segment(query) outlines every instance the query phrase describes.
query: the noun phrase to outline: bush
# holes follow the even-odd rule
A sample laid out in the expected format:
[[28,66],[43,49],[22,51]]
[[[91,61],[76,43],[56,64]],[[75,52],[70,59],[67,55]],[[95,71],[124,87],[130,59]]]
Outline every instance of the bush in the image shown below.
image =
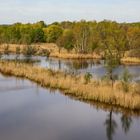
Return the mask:
[[0,51],[0,60],[2,57],[2,53]]
[[4,48],[4,53],[5,55],[9,55],[9,45],[6,45]]
[[38,55],[46,56],[49,57],[50,53],[47,49],[41,49],[38,53]]
[[93,74],[87,73],[86,73],[84,77],[85,83],[86,84],[87,84],[91,81],[92,75]]
[[131,80],[131,76],[128,70],[126,69],[125,69],[121,77],[122,85],[124,91],[127,92],[129,91],[129,83]]
[[20,54],[20,47],[18,45],[16,48],[16,55]]
[[33,55],[36,54],[37,51],[35,47],[33,46],[27,45],[29,46],[24,47],[23,50],[23,54],[28,57]]

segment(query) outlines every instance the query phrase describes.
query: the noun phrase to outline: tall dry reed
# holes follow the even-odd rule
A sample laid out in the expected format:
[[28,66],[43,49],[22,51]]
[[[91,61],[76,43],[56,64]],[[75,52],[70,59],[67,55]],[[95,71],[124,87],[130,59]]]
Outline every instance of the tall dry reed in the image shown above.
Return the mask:
[[136,90],[136,87],[139,87],[139,85],[131,84],[129,86],[129,92],[127,93],[123,92],[122,85],[121,87],[121,82],[116,81],[118,82],[115,83],[113,88],[111,87],[111,83],[107,83],[104,81],[99,81],[91,80],[89,83],[85,84],[84,77],[85,76],[77,76],[69,75],[59,71],[51,71],[53,70],[38,67],[27,64],[3,61],[0,61],[0,72],[5,74],[12,75],[19,77],[21,77],[26,78],[35,82],[45,87],[49,87],[53,88],[62,89],[65,94],[71,95],[83,100],[96,101],[118,106],[131,109],[140,109],[140,96],[139,91]]

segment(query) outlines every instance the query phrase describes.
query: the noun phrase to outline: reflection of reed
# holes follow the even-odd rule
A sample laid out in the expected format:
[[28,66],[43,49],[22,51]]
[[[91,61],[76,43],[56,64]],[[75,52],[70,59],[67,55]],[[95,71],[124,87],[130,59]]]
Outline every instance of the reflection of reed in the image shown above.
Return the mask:
[[78,100],[88,104],[92,107],[97,109],[98,110],[103,110],[109,112],[112,110],[114,114],[115,113],[120,113],[125,115],[129,117],[132,116],[136,117],[140,117],[140,110],[133,110],[122,108],[122,107],[109,104],[99,102],[93,101],[89,101],[80,99],[77,97],[73,96],[63,93],[63,91],[60,92],[62,93],[67,96],[68,96],[72,99],[74,100]]
[[[92,107],[97,109],[98,110],[102,110],[110,112],[110,110],[113,110],[114,113],[120,113],[124,114],[124,115],[129,117],[131,116],[140,117],[140,110],[136,110],[126,109],[122,107],[109,104],[98,102],[96,101],[84,100],[78,97],[70,95],[71,94],[66,94],[63,89],[61,89],[63,90],[59,89],[60,93],[63,93],[61,94],[65,95],[74,100],[78,100],[88,104]],[[52,87],[47,87],[49,91],[51,94],[55,93],[56,89]],[[7,78],[11,77],[9,75],[5,75],[5,77],[9,77]],[[22,88],[29,88],[31,87],[25,86]],[[18,78],[19,81],[19,79],[22,80],[22,78]],[[37,86],[39,86],[38,83]],[[6,93],[6,90],[5,91]]]
[[[98,110],[103,110],[107,112],[109,112],[105,120],[104,125],[106,128],[106,135],[108,140],[113,140],[113,136],[114,136],[118,125],[116,120],[114,119],[113,114],[116,113],[121,113],[121,117],[120,118],[122,127],[122,131],[123,130],[125,134],[128,133],[131,127],[133,122],[132,117],[140,117],[140,110],[131,110],[122,108],[117,106],[118,107],[114,106],[111,105],[98,102],[88,101],[84,100],[80,100],[80,101],[84,102],[88,104],[90,104],[90,106],[97,109]],[[71,99],[75,100],[79,100],[78,98],[77,98],[73,96],[68,95]]]
[[16,91],[20,90],[29,89],[32,87],[28,86],[24,86],[18,87],[20,86],[16,87],[18,86],[14,87],[0,87],[0,92],[4,93],[5,92],[12,91]]
[[76,60],[66,61],[65,64],[69,67],[67,68],[76,70],[83,69],[87,69],[88,67],[92,67],[94,65],[99,65],[100,64],[100,60],[95,60],[97,59],[93,60],[89,60],[79,59],[80,60]]

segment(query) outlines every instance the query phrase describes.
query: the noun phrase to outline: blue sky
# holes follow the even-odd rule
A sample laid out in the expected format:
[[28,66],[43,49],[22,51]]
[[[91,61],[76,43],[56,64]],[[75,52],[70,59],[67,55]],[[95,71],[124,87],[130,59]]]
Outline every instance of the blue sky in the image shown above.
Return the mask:
[[51,23],[55,21],[58,21],[71,20],[71,21],[84,19],[89,20],[95,20],[100,21],[105,19],[114,20],[120,22],[135,22],[140,21],[140,0],[0,0],[0,24],[6,24],[18,22],[23,22],[25,23],[30,22],[34,22],[38,21],[43,20],[47,23]]

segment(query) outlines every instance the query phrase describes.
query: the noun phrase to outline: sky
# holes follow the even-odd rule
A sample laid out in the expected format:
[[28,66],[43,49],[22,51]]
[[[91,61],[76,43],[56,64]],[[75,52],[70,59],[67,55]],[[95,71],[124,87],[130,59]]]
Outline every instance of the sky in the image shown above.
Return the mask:
[[18,22],[27,23],[29,22],[32,23],[39,21],[44,21],[47,23],[51,23],[57,21],[65,21],[69,20],[71,21],[75,21],[83,19],[88,20],[95,20],[100,21],[105,19],[120,22],[136,22],[140,21],[140,0],[0,0],[0,24],[9,24]]

